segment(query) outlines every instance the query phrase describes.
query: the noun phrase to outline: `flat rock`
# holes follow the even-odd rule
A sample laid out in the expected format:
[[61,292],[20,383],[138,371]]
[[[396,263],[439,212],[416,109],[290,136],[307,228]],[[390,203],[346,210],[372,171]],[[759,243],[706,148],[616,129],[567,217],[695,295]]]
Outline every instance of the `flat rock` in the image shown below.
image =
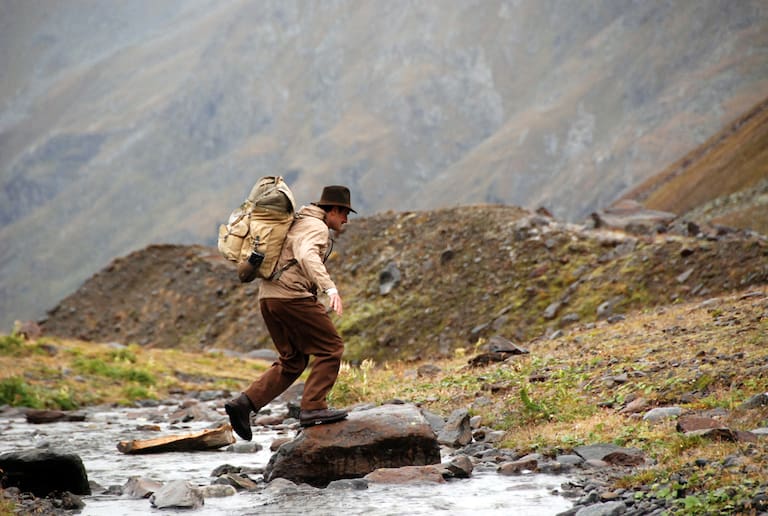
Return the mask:
[[642,451],[635,448],[625,448],[609,443],[605,443],[575,447],[574,452],[588,462],[597,460],[614,465],[636,465],[644,462]]

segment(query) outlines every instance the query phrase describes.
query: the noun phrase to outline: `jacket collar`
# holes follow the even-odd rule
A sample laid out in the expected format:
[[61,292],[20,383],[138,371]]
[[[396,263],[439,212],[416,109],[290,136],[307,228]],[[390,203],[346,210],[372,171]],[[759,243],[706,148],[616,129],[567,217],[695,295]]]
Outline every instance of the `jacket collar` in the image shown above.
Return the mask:
[[298,213],[301,216],[310,216],[318,219],[324,222],[326,213],[323,209],[317,206],[313,205],[306,205],[301,207]]

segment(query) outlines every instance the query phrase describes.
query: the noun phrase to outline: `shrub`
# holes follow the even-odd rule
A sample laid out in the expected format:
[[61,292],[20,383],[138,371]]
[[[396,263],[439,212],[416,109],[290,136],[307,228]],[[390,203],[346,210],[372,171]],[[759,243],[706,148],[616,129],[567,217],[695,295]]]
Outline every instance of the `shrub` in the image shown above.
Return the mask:
[[42,402],[30,386],[24,380],[19,377],[14,376],[6,379],[0,380],[0,404],[7,404],[13,406],[23,406],[33,408],[42,408]]
[[22,350],[24,346],[24,342],[22,338],[16,335],[8,335],[0,337],[0,355],[14,356],[18,354]]

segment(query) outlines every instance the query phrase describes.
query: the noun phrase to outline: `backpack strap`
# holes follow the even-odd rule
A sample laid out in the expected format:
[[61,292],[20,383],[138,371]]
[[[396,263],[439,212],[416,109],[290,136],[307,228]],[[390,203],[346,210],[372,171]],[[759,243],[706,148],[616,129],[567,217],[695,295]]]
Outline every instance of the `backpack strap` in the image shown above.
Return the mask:
[[299,262],[294,258],[287,263],[282,267],[275,271],[268,279],[271,281],[277,281],[284,272],[292,266],[297,264]]

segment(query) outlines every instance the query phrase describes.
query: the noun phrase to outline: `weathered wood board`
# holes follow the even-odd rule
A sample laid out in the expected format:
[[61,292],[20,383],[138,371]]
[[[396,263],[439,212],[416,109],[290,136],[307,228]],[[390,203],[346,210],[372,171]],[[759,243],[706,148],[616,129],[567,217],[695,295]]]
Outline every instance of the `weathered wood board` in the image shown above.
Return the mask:
[[228,423],[216,428],[188,434],[168,436],[145,440],[120,441],[117,445],[117,449],[121,452],[127,454],[135,454],[158,453],[186,451],[201,451],[217,449],[235,442],[231,427]]

